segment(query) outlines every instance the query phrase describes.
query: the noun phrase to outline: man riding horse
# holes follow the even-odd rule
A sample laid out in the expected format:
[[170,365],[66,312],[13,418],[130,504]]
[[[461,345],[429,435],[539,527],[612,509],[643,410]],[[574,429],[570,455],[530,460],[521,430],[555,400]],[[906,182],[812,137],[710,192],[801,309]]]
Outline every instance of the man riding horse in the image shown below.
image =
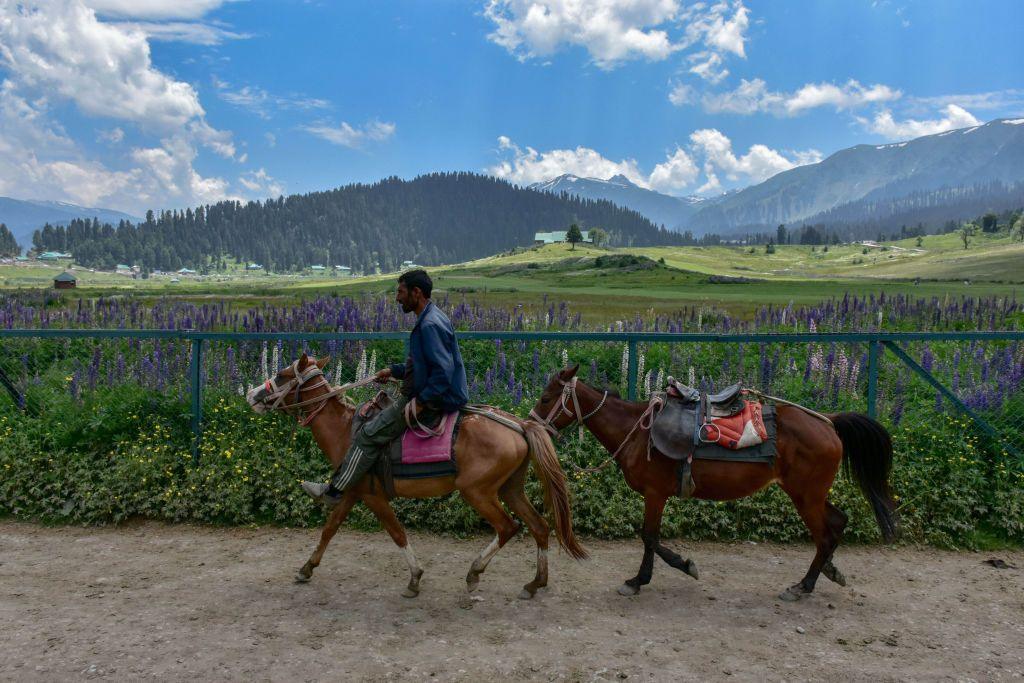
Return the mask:
[[[405,272],[399,277],[396,299],[405,313],[415,312],[418,317],[409,339],[409,356],[404,364],[396,364],[378,371],[375,376],[376,382],[383,383],[392,378],[403,381],[402,396],[365,424],[354,436],[345,457],[335,471],[329,484],[305,481],[301,484],[304,491],[330,508],[340,502],[344,490],[359,481],[374,465],[389,443],[403,434],[408,424],[407,412],[412,412],[417,422],[429,425],[445,414],[458,411],[468,402],[468,389],[465,369],[453,327],[447,316],[431,300],[432,280],[424,269]],[[410,403],[414,410],[406,411]]]

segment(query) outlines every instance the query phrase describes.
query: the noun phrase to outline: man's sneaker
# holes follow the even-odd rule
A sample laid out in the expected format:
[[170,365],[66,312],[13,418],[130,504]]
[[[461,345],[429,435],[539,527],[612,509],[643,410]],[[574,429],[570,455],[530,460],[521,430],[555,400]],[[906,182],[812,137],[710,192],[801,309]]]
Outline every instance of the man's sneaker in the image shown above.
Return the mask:
[[321,503],[331,509],[341,501],[341,494],[333,495],[329,494],[330,484],[306,481],[301,482],[301,489],[316,501]]

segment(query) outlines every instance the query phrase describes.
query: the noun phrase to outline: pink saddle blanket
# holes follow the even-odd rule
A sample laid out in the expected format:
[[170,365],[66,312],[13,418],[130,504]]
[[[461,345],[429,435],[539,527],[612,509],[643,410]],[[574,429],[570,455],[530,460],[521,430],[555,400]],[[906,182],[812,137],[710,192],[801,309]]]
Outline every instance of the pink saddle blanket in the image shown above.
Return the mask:
[[406,430],[402,438],[401,459],[401,464],[411,464],[432,463],[450,460],[453,447],[452,438],[459,413],[449,413],[444,415],[440,424],[441,432],[438,436],[432,436],[409,429]]

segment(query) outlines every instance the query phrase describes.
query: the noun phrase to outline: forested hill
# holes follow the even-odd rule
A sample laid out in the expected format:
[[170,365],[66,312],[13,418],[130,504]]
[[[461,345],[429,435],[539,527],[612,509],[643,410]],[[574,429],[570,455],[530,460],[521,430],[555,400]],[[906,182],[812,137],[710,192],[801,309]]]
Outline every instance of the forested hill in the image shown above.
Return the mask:
[[425,265],[466,261],[532,242],[535,231],[564,230],[575,221],[583,230],[600,227],[608,233],[611,245],[666,245],[680,242],[680,236],[657,227],[638,213],[606,201],[554,195],[516,187],[506,181],[471,173],[435,173],[407,181],[392,177],[371,185],[355,184],[332,190],[244,204],[229,201],[183,211],[148,214],[145,221],[135,225],[122,221],[117,227],[86,220],[73,221],[67,228],[46,226],[33,235],[35,249],[71,252],[77,262],[90,267],[111,267],[117,263],[136,264],[148,270],[215,267],[226,258],[259,263],[272,270],[291,270],[313,265],[347,265],[358,271],[371,272],[378,263],[383,270],[395,270],[406,259]]

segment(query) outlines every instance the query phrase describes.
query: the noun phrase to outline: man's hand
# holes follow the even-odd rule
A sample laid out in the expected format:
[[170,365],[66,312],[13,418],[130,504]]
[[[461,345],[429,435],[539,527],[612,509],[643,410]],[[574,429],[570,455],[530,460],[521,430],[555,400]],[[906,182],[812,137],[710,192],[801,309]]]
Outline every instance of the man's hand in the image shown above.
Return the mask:
[[384,368],[376,373],[374,377],[374,382],[381,384],[385,383],[391,379],[392,372],[390,368]]

